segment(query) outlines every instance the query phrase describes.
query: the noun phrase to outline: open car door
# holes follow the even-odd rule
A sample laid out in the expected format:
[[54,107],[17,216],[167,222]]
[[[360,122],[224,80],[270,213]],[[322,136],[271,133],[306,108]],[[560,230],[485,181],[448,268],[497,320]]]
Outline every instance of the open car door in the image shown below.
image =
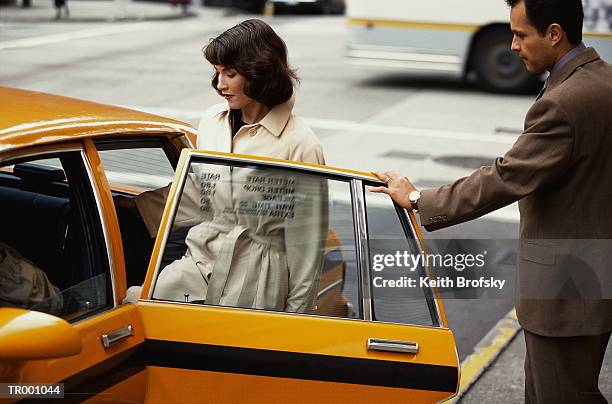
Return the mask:
[[146,402],[212,402],[217,403],[268,402],[440,402],[454,395],[458,389],[459,369],[454,339],[434,290],[419,285],[418,279],[428,274],[423,266],[409,268],[388,259],[397,252],[421,255],[422,249],[415,230],[414,217],[393,204],[387,196],[369,192],[369,187],[381,185],[368,174],[278,160],[184,149],[167,202],[138,307],[145,332]]

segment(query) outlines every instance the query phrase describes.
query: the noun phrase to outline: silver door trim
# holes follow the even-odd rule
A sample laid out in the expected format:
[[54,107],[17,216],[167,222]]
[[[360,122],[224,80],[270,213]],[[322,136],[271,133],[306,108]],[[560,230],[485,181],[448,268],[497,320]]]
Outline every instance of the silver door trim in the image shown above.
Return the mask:
[[351,193],[353,201],[353,215],[355,230],[356,254],[362,292],[363,319],[369,321],[373,321],[373,308],[369,269],[370,258],[369,255],[369,249],[365,202],[363,183],[360,179],[351,179]]

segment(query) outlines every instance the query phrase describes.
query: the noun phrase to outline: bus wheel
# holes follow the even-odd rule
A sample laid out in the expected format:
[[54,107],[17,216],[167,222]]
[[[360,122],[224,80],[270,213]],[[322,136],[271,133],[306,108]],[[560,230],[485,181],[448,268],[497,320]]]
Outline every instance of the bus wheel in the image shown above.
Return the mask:
[[343,0],[319,0],[316,4],[317,11],[320,13],[325,15],[330,14],[343,14],[345,8]]
[[331,14],[332,12],[332,1],[330,0],[319,0],[316,4],[317,11],[322,14],[324,15]]
[[510,49],[512,38],[512,34],[509,30],[503,29],[495,29],[484,33],[476,42],[473,56],[472,65],[477,75],[477,79],[480,86],[488,91],[507,93],[528,93],[536,91],[541,85],[540,80],[530,75],[527,71],[520,57]]

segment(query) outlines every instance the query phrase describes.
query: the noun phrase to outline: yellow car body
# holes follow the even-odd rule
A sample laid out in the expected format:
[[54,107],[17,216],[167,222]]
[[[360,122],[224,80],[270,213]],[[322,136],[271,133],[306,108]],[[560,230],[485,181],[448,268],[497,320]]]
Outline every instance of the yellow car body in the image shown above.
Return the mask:
[[[425,291],[420,305],[428,310],[422,323],[376,320],[377,298],[370,289],[372,273],[367,249],[372,236],[368,232],[363,203],[365,184],[377,185],[377,180],[369,173],[249,156],[191,150],[197,133],[187,124],[141,112],[64,97],[0,87],[0,207],[9,221],[27,217],[30,228],[14,225],[0,233],[0,242],[14,245],[39,268],[55,265],[47,274],[50,283],[61,286],[62,308],[43,310],[0,301],[0,383],[63,383],[66,398],[90,402],[268,403],[273,402],[309,403],[440,402],[452,397],[458,389],[459,367],[453,334],[448,328],[441,301],[435,291]],[[318,278],[317,299],[308,313],[293,313],[160,300],[153,297],[155,284],[189,166],[197,163],[254,166],[264,170],[283,170],[341,181],[352,190],[343,208],[349,210],[344,222],[355,227],[354,246],[348,245],[340,227],[329,227],[323,253],[329,266]],[[119,153],[132,147],[146,149],[154,145],[162,149],[175,173],[154,244],[146,254],[126,246],[125,221],[113,198],[116,194],[133,195],[156,186],[142,187],[136,183],[108,178],[130,178],[130,173],[116,173],[103,163],[105,150]],[[392,219],[402,224],[406,237],[421,245],[415,217],[391,205]],[[47,219],[57,224],[48,212],[70,212],[60,226],[61,249],[44,245],[45,236],[56,233],[44,228]],[[350,254],[354,254],[354,296],[348,296],[345,281]],[[144,285],[137,303],[122,304],[133,281]],[[401,352],[396,347],[402,343],[412,344],[410,350]],[[3,397],[0,401],[16,401],[19,397]],[[398,304],[390,310],[405,311]],[[112,161],[120,165],[123,156]],[[73,271],[70,276],[57,271]],[[145,182],[150,176],[140,173]]]

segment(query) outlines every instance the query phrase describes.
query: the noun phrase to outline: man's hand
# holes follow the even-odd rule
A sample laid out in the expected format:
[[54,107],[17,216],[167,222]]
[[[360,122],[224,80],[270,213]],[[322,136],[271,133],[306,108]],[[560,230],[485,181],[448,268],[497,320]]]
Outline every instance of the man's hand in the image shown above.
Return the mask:
[[370,189],[372,192],[388,194],[398,205],[408,210],[413,210],[409,199],[409,194],[417,189],[407,177],[400,177],[394,172],[386,172],[384,173],[374,172],[378,179],[386,183],[388,187],[378,187]]

